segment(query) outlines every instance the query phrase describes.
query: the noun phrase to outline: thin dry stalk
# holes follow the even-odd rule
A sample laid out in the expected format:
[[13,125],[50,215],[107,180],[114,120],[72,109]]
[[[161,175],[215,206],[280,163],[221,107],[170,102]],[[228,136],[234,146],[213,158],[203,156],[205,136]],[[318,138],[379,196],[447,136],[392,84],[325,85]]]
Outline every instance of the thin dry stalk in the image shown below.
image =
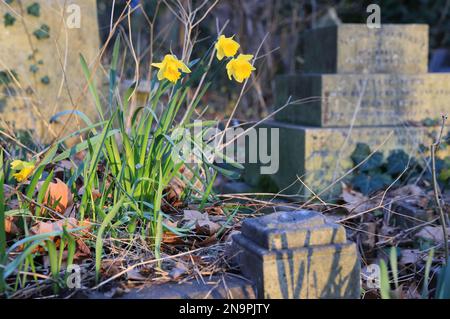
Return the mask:
[[448,259],[449,255],[448,248],[449,250],[448,243],[448,236],[446,226],[446,217],[442,206],[441,197],[441,192],[437,181],[436,166],[436,154],[440,146],[447,116],[443,114],[442,118],[442,122],[440,132],[436,140],[436,142],[431,145],[431,162],[432,180],[434,195],[434,197],[439,215],[443,233],[444,243],[444,247],[445,259],[444,263],[447,264]]

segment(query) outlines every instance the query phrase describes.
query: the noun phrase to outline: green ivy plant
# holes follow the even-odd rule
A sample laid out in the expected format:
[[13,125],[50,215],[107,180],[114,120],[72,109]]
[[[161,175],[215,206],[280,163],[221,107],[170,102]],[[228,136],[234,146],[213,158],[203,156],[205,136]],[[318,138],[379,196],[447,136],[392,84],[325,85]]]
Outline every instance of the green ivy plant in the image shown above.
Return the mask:
[[9,72],[4,70],[0,70],[0,85],[9,85],[12,81],[12,79],[13,77],[17,79],[17,72],[16,74],[15,70],[10,70]]
[[12,15],[10,13],[6,13],[4,16],[4,23],[5,27],[11,26],[15,24],[16,18]]
[[47,76],[45,76],[41,78],[41,83],[43,83],[45,85],[49,85],[50,83],[50,78]]
[[46,39],[50,37],[49,33],[50,29],[50,28],[48,25],[44,24],[42,24],[41,27],[33,32],[34,36],[39,40]]
[[[417,176],[423,170],[423,166],[417,160],[400,149],[392,150],[386,160],[382,152],[375,152],[373,155],[369,145],[362,143],[358,143],[351,156],[351,160],[356,168],[349,181],[352,186],[363,194],[367,195],[384,189],[393,183],[405,170],[408,166],[408,169],[397,182],[399,183],[406,183]],[[436,160],[436,169],[441,189],[450,188],[450,157]],[[431,174],[429,170],[426,170],[422,177],[426,180],[431,181]],[[443,148],[447,147],[446,141],[450,140],[450,133],[449,136],[443,139],[441,146]]]
[[28,14],[33,16],[38,17],[40,16],[40,4],[35,2],[36,3],[34,3],[27,7],[27,12]]

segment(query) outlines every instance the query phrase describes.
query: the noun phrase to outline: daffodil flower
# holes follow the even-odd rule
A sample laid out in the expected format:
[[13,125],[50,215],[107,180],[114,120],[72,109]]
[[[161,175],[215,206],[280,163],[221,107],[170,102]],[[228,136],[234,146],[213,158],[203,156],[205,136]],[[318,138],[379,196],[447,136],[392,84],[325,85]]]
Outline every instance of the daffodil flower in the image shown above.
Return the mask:
[[191,71],[182,61],[178,60],[175,55],[167,54],[164,58],[162,62],[158,63],[152,63],[151,65],[159,69],[157,76],[158,80],[166,79],[175,84],[181,76],[180,70],[185,73],[190,73]]
[[14,160],[11,164],[11,169],[19,172],[13,174],[13,176],[18,182],[22,182],[26,180],[33,171],[35,167],[34,163],[18,160]]
[[247,55],[241,54],[236,58],[231,59],[226,66],[228,76],[231,81],[232,77],[238,82],[241,83],[246,79],[250,77],[252,71],[256,70],[250,62],[254,55]]
[[216,51],[216,56],[218,60],[222,60],[225,57],[234,57],[237,52],[240,46],[237,42],[233,40],[233,36],[228,38],[223,35],[221,35],[215,45]]

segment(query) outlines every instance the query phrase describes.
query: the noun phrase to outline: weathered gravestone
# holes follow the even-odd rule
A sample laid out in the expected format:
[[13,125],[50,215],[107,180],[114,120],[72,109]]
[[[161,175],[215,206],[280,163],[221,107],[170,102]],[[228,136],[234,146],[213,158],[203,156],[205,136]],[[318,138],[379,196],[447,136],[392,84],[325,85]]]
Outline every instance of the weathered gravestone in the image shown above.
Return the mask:
[[237,260],[240,268],[244,275],[253,280],[259,298],[278,299],[357,298],[360,294],[360,268],[355,244],[347,241],[344,227],[327,221],[323,215],[316,212],[303,210],[291,212],[280,212],[256,218],[247,219],[243,222],[241,234],[233,236],[234,251],[237,252]]
[[0,127],[7,129],[24,129],[32,131],[33,135],[45,141],[49,141],[59,134],[67,122],[67,128],[75,128],[82,124],[77,116],[66,116],[59,118],[57,123],[50,123],[51,117],[59,111],[76,109],[85,113],[92,118],[96,113],[92,100],[86,87],[86,80],[81,67],[79,54],[83,54],[89,65],[95,62],[98,56],[100,45],[97,17],[96,0],[44,0],[40,1],[24,0],[13,0],[0,2],[0,16],[2,20],[0,26]]
[[[372,150],[379,148],[386,157],[392,149],[403,149],[408,154],[424,158],[427,154],[420,154],[420,145],[429,146],[439,127],[422,126],[430,119],[434,120],[450,111],[450,73],[431,74],[427,73],[428,41],[428,25],[382,25],[380,29],[369,29],[366,25],[343,24],[337,26],[312,30],[304,37],[305,74],[279,76],[275,90],[276,104],[280,109],[291,96],[291,101],[304,101],[292,104],[280,110],[275,116],[275,120],[261,125],[270,128],[279,128],[280,139],[279,170],[276,174],[266,177],[284,192],[292,194],[311,195],[310,191],[319,192],[329,185],[353,166],[350,156],[358,142],[368,144]],[[247,165],[245,176],[247,182],[252,185],[260,184],[259,165]],[[302,179],[310,190],[299,183],[297,177]]]

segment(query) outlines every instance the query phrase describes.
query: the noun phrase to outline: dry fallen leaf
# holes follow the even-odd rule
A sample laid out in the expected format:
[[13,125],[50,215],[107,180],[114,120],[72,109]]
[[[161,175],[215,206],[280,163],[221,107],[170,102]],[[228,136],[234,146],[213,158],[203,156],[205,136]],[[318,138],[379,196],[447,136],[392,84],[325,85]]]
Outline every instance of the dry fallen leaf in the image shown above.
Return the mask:
[[212,207],[207,207],[205,208],[205,212],[206,212],[210,215],[224,215],[224,213],[223,209],[219,206],[210,206]]
[[406,185],[402,187],[401,187],[390,192],[390,195],[394,197],[408,198],[408,197],[412,198],[425,195],[425,193],[422,188],[416,185]]
[[176,176],[170,181],[168,186],[165,191],[166,195],[166,200],[171,204],[180,201],[180,200],[185,188],[188,186],[184,180],[190,181],[192,184],[191,190],[194,191],[203,190],[204,188],[203,182],[195,176],[190,168],[184,165],[179,169],[180,177]]
[[[417,233],[416,233],[415,237],[421,238],[427,240],[433,241],[437,243],[443,242],[444,238],[442,227],[438,226],[425,226]],[[450,228],[447,228],[447,233],[449,233],[450,232]]]
[[369,222],[365,223],[361,223],[360,226],[361,232],[358,234],[361,242],[363,245],[371,249],[375,248],[376,240],[377,224],[374,222]]
[[378,205],[375,201],[371,201],[368,197],[363,195],[363,194],[352,189],[344,185],[342,195],[343,200],[346,202],[345,208],[350,212],[354,214],[362,213],[371,209],[372,209]]
[[108,277],[113,276],[121,272],[123,268],[123,260],[121,259],[103,259],[101,262],[101,270],[102,274]]
[[82,239],[77,239],[76,241],[77,247],[77,251],[75,255],[76,260],[77,259],[91,256],[91,252],[90,249]]
[[162,242],[168,244],[180,244],[184,243],[182,239],[177,235],[170,231],[164,231],[162,238]]
[[181,262],[177,262],[175,266],[171,270],[169,273],[169,275],[172,279],[176,280],[180,278],[183,274],[187,273],[188,269],[185,264]]
[[33,226],[30,230],[33,234],[37,235],[38,234],[42,234],[57,231],[61,231],[65,225],[67,229],[72,229],[78,226],[78,221],[74,218],[68,218],[66,219],[60,220],[53,222],[44,222],[40,221]]
[[16,235],[17,234],[20,232],[19,228],[15,225],[14,220],[15,219],[11,216],[6,216],[5,219],[5,232],[8,234]]
[[[94,188],[91,191],[92,196],[94,200],[100,198],[101,198],[102,195],[101,195],[100,191]],[[85,191],[85,187],[83,186],[79,189],[78,194],[80,196],[82,196],[83,195]]]
[[66,184],[59,179],[56,179],[57,183],[50,183],[49,185],[44,199],[43,204],[49,207],[53,207],[57,203],[55,210],[60,213],[64,213],[67,207],[71,205],[73,201],[73,196],[70,190]]
[[141,273],[140,269],[136,268],[130,269],[132,270],[127,271],[126,275],[128,280],[142,281],[147,279],[147,277],[146,277]]
[[183,219],[186,223],[186,227],[189,227],[191,229],[195,229],[197,233],[200,233],[208,235],[212,235],[216,233],[221,227],[219,224],[211,221],[207,213],[202,213],[198,211],[194,210],[184,210],[184,214]]
[[401,257],[399,263],[403,265],[410,264],[415,264],[421,259],[421,255],[419,250],[417,249],[402,249],[401,252]]

